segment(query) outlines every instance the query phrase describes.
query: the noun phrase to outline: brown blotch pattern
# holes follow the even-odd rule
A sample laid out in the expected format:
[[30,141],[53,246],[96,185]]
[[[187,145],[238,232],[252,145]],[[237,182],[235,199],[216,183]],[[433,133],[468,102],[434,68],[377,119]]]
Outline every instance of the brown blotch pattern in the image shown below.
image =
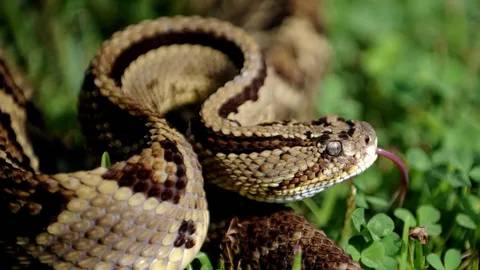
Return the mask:
[[60,212],[64,209],[68,199],[58,191],[58,186],[54,182],[41,178],[44,176],[35,175],[31,172],[16,168],[4,160],[0,158],[0,189],[2,196],[0,199],[0,213],[2,217],[4,229],[2,231],[8,234],[0,238],[3,239],[13,236],[7,232],[16,232],[18,236],[34,236],[40,232],[57,217]]
[[27,100],[22,89],[17,84],[14,80],[14,79],[13,75],[5,62],[1,57],[0,60],[0,88],[13,98],[16,103],[21,106],[25,106],[27,102]]
[[25,154],[21,146],[16,139],[15,131],[13,129],[11,125],[11,117],[7,114],[0,111],[0,151],[4,152],[9,160],[13,161],[20,165],[24,168],[31,170],[29,157]]
[[190,31],[185,29],[180,32],[175,31],[160,33],[149,37],[145,37],[132,44],[119,55],[116,58],[113,64],[110,76],[114,79],[117,84],[121,86],[121,77],[127,67],[131,63],[141,55],[160,47],[175,44],[197,44],[212,48],[220,51],[229,57],[237,68],[241,69],[245,60],[241,48],[234,42],[226,38],[212,34],[208,32],[204,32]]
[[174,246],[176,247],[180,247],[185,244],[185,248],[189,249],[195,246],[195,241],[192,236],[196,231],[196,227],[194,222],[190,220],[189,221],[183,220],[181,225],[179,228],[177,237],[174,242]]
[[219,252],[227,269],[252,269],[268,269],[291,269],[295,250],[302,249],[302,269],[349,269],[353,270],[362,269],[356,262],[321,231],[316,229],[302,217],[297,215],[290,211],[279,211],[270,215],[246,217],[242,219],[234,218],[224,226],[216,229],[208,235],[217,236],[221,239],[208,239],[206,248],[213,253]]
[[331,126],[331,123],[327,121],[327,117],[322,117],[318,119],[311,122],[312,125],[323,126]]
[[330,135],[329,133],[325,133],[325,132],[319,137],[319,141],[323,143],[324,142],[330,139]]
[[350,137],[347,131],[341,131],[338,136],[340,139],[346,140]]
[[350,126],[347,132],[347,133],[351,138],[355,132],[355,130],[356,130],[354,126]]
[[207,148],[213,152],[236,153],[236,154],[245,153],[260,152],[266,150],[272,150],[284,147],[305,146],[313,146],[313,141],[303,140],[299,138],[284,138],[280,136],[268,137],[270,138],[253,136],[251,137],[236,137],[232,136],[230,137],[225,135],[218,137],[216,136],[212,137],[208,137],[204,142]]
[[204,124],[194,120],[193,125],[193,130],[195,138],[203,147],[215,153],[233,153],[238,154],[245,153],[260,152],[266,150],[274,150],[283,147],[306,146],[312,146],[315,142],[311,140],[304,140],[300,138],[285,138],[281,136],[261,137],[253,135],[254,136],[242,136],[226,135],[220,132],[216,133],[204,126]]
[[252,80],[251,84],[246,87],[242,92],[234,96],[227,101],[220,107],[218,112],[221,117],[227,118],[230,113],[238,113],[238,107],[246,101],[250,100],[255,101],[258,99],[258,92],[260,88],[263,84],[267,75],[267,70],[266,65],[263,60],[261,68],[257,73],[257,77]]
[[106,179],[116,180],[120,186],[126,186],[132,188],[133,191],[143,193],[148,197],[154,197],[161,201],[169,201],[175,204],[177,204],[185,191],[187,184],[186,170],[182,154],[179,151],[175,143],[169,140],[164,140],[160,142],[160,144],[164,150],[164,160],[175,164],[176,170],[169,173],[169,174],[164,182],[156,181],[153,177],[153,172],[150,167],[140,162],[138,163],[131,163],[127,162],[122,168],[113,168],[106,172],[102,177]]

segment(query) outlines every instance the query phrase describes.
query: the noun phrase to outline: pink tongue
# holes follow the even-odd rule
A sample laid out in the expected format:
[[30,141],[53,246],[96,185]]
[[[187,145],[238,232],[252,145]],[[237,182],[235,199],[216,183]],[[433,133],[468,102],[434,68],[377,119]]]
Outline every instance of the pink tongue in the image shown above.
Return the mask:
[[383,149],[379,148],[377,148],[376,153],[380,156],[382,156],[392,161],[400,171],[400,172],[402,176],[401,181],[402,181],[400,189],[397,191],[393,199],[394,200],[399,200],[399,204],[402,205],[408,188],[409,180],[408,169],[404,162],[398,156],[393,153]]

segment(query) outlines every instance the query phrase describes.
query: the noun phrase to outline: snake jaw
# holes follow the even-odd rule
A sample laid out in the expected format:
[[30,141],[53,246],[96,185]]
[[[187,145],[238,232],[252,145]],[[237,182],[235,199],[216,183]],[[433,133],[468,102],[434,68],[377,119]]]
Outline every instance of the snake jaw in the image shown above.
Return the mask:
[[361,171],[359,172],[362,172],[371,166],[376,160],[378,156],[377,153],[377,138],[375,138],[372,144],[371,144],[366,148],[364,160],[363,161],[361,165],[360,163]]
[[371,166],[373,165],[377,158],[377,144],[378,140],[375,131],[372,126],[368,122],[360,121],[355,123],[358,131],[359,129],[358,135],[356,132],[352,140],[353,144],[351,152],[355,154],[356,162],[355,160],[356,166],[352,167],[344,177],[340,178],[337,182],[343,181],[351,178],[363,172]]

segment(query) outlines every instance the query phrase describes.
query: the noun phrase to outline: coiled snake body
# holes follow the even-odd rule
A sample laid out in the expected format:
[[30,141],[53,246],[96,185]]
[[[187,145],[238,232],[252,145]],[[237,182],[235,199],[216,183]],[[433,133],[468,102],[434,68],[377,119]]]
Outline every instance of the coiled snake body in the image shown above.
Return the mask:
[[[107,269],[123,267],[162,269],[181,269],[188,265],[200,248],[206,236],[209,218],[203,185],[203,176],[210,182],[254,200],[270,202],[285,202],[309,197],[329,186],[356,175],[370,166],[376,158],[376,135],[369,124],[330,116],[309,122],[277,121],[267,105],[272,91],[280,91],[270,70],[265,63],[258,45],[243,31],[227,23],[212,19],[177,17],[144,22],[117,33],[103,45],[87,72],[81,95],[79,107],[81,122],[90,144],[102,151],[107,150],[118,162],[108,169],[102,167],[89,171],[46,175],[37,171],[37,163],[25,134],[25,99],[2,63],[3,90],[0,94],[1,116],[0,138],[2,211],[7,214],[14,243],[2,240],[9,254],[25,261],[35,260],[58,269],[83,268]],[[199,119],[192,120],[188,139],[169,125],[162,115],[174,109],[204,100]]]

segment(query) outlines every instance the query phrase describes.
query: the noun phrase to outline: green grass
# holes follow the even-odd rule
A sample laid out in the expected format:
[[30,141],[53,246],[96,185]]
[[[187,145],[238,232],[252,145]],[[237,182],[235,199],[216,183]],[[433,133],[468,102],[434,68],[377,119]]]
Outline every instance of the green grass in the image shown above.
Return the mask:
[[[355,179],[353,188],[346,184],[336,186],[311,199],[291,205],[340,244],[367,269],[479,269],[480,221],[480,41],[480,3],[476,0],[325,0],[325,14],[329,37],[334,53],[333,64],[322,85],[317,102],[319,115],[327,113],[338,114],[347,118],[363,119],[373,124],[377,131],[380,145],[402,155],[411,169],[411,184],[403,208],[390,207],[389,201],[401,177],[390,162],[381,159],[365,173]],[[37,90],[35,100],[42,110],[50,133],[61,136],[69,145],[81,145],[76,118],[75,102],[85,68],[100,44],[113,31],[143,19],[174,13],[180,8],[175,1],[66,1],[39,1],[35,4],[19,1],[0,1],[0,46],[9,52],[24,69],[28,79]],[[424,245],[409,237],[410,228],[423,226],[429,236],[429,242]]]
[[[334,113],[350,118],[363,119],[373,124],[378,132],[380,145],[403,155],[411,170],[411,184],[403,208],[390,208],[388,202],[400,177],[389,162],[381,160],[364,174],[353,180],[357,189],[355,208],[351,217],[353,228],[348,236],[340,230],[345,224],[344,216],[334,214],[347,212],[346,202],[348,191],[347,185],[330,190],[315,197],[316,208],[310,201],[297,206],[330,235],[343,243],[347,251],[365,267],[377,269],[458,269],[477,269],[480,238],[480,139],[480,71],[480,5],[479,1],[441,1],[431,0],[413,1],[363,1],[329,0],[325,4],[330,41],[335,52],[331,71],[324,80],[317,104],[319,113]],[[425,227],[430,239],[426,246],[408,237],[409,230],[416,226]],[[312,213],[312,209],[321,209],[325,202],[334,206],[342,205],[342,210],[328,211],[327,217],[318,218],[319,213]]]

